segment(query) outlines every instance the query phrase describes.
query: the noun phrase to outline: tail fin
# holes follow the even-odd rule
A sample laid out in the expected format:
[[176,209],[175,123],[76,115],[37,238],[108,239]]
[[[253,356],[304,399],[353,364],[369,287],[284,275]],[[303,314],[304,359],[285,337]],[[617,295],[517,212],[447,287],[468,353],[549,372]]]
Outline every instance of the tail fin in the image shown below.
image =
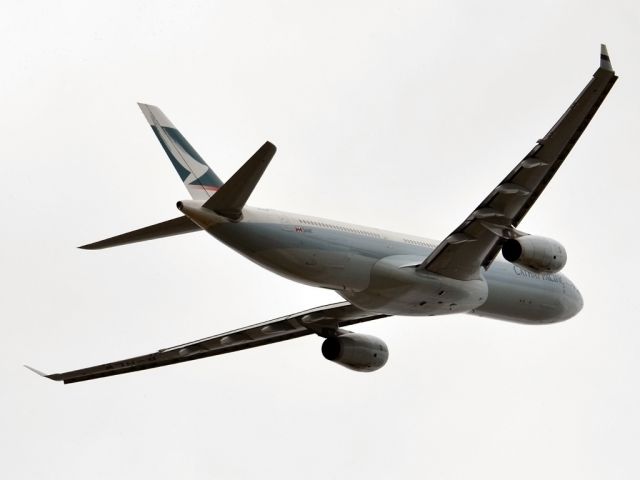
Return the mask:
[[163,148],[183,181],[192,198],[202,200],[208,199],[224,184],[220,179],[211,169],[197,152],[158,107],[140,103],[138,104]]

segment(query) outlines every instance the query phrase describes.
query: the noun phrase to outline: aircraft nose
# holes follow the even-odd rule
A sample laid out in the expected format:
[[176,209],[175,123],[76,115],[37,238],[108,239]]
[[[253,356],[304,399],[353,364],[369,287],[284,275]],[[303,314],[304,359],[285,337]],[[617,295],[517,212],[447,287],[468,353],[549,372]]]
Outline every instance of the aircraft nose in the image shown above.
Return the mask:
[[572,282],[568,278],[564,277],[564,285],[563,292],[559,306],[560,308],[559,315],[554,321],[560,321],[567,320],[577,315],[582,309],[584,305],[583,297],[580,292]]
[[566,297],[565,305],[566,311],[566,315],[565,313],[567,319],[573,317],[579,313],[582,309],[584,305],[583,297],[578,289],[571,283],[571,289],[567,292]]
[[574,315],[578,313],[583,309],[584,303],[583,298],[579,290],[576,287],[574,295],[574,307],[575,311]]

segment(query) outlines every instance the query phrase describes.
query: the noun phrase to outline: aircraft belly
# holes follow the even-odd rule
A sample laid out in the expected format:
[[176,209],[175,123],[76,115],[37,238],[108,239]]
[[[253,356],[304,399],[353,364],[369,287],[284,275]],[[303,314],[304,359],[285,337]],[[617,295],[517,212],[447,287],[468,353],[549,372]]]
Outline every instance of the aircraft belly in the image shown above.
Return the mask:
[[369,282],[371,268],[377,260],[350,250],[346,245],[328,242],[324,239],[296,233],[290,225],[266,224],[239,224],[220,225],[209,232],[219,240],[261,266],[277,274],[294,281],[313,286],[338,290],[356,291],[366,288]]
[[368,283],[370,266],[364,263],[353,262],[347,252],[334,252],[305,248],[275,248],[262,250],[248,255],[253,261],[270,270],[282,276],[298,282],[314,286],[339,290],[363,288]]
[[483,279],[463,281],[424,272],[417,271],[415,267],[422,261],[423,257],[411,255],[394,255],[379,260],[372,269],[370,285],[364,290],[359,292],[339,292],[345,299],[362,309],[390,315],[400,315],[421,316],[460,313],[469,311],[484,303],[487,297],[487,285]]

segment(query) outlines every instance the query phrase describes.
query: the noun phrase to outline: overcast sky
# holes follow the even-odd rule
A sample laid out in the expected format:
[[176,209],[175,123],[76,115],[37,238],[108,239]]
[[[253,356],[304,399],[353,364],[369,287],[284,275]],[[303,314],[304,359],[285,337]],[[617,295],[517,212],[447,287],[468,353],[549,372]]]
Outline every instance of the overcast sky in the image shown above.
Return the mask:
[[[631,1],[459,2],[393,1],[145,2],[2,2],[0,21],[0,120],[4,175],[0,175],[2,234],[0,293],[1,350],[0,447],[3,476],[14,479],[343,478],[637,479],[640,429],[640,325],[638,321],[638,133],[640,126],[640,5]],[[265,271],[201,233],[97,252],[80,251],[76,246],[176,216],[175,201],[189,197],[135,103],[141,101],[159,105],[222,178],[227,178],[267,139],[280,149],[250,203],[442,239],[463,219],[549,129],[597,69],[600,42],[607,43],[619,80],[582,138],[520,228],[558,239],[570,253],[565,272],[583,292],[585,308],[576,318],[553,326],[529,327],[463,315],[435,318],[392,318],[356,326],[354,330],[382,337],[391,349],[387,367],[373,374],[357,374],[322,359],[320,338],[312,337],[190,363],[66,386],[34,376],[23,363],[54,373],[127,357],[339,300],[336,293],[295,284]]]

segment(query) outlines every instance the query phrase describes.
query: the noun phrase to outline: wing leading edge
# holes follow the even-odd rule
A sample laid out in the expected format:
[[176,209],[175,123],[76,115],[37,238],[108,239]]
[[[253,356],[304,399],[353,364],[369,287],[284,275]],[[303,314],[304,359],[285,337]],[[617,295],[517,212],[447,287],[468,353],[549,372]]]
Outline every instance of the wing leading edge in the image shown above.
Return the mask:
[[442,241],[426,260],[418,268],[462,280],[478,278],[481,267],[488,268],[499,251],[504,240],[518,234],[515,229],[546,187],[588,125],[615,82],[618,78],[613,71],[606,47],[601,45],[600,66],[592,78],[576,99],[551,129],[484,200],[461,225]]
[[53,374],[46,374],[28,366],[27,368],[44,377],[67,384],[164,366],[237,351],[292,339],[315,333],[321,336],[334,335],[337,329],[354,324],[386,317],[385,315],[362,311],[348,302],[341,302],[307,310],[213,336],[167,348],[148,354],[77,370]]

